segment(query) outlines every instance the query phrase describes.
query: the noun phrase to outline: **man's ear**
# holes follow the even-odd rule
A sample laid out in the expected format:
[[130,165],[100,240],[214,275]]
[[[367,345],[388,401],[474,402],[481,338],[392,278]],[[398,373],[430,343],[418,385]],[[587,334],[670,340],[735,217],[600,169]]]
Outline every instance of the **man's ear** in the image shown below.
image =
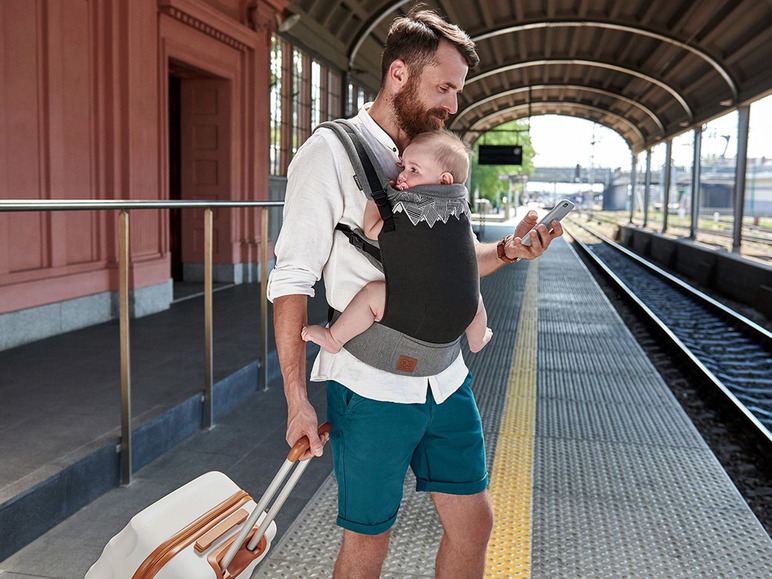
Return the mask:
[[396,88],[397,87],[402,87],[407,82],[409,75],[408,68],[405,62],[400,59],[396,59],[390,64],[388,71],[388,76]]
[[446,171],[441,174],[441,178],[440,183],[445,185],[452,184],[454,183],[454,179],[451,173]]

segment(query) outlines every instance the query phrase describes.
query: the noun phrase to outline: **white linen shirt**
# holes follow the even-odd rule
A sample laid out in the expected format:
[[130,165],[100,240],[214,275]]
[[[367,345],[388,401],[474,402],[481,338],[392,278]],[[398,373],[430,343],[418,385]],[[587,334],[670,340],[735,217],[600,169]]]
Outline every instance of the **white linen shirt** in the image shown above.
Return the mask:
[[[376,268],[352,245],[344,234],[333,229],[340,222],[354,228],[362,228],[366,197],[356,184],[353,170],[346,151],[334,132],[330,130],[318,130],[299,149],[289,167],[282,228],[275,247],[276,264],[269,277],[267,292],[269,301],[285,295],[314,295],[313,286],[323,275],[328,303],[340,312],[367,282],[383,279],[383,274]],[[469,372],[461,355],[446,369],[438,375],[428,377],[414,377],[394,374],[371,367],[343,349],[334,355],[322,350],[313,364],[311,381],[335,380],[361,396],[374,400],[402,403],[425,403],[428,383],[436,403],[441,403],[460,387]],[[396,179],[398,173],[399,151],[393,140],[368,114],[368,102],[352,120],[369,144],[389,179]]]

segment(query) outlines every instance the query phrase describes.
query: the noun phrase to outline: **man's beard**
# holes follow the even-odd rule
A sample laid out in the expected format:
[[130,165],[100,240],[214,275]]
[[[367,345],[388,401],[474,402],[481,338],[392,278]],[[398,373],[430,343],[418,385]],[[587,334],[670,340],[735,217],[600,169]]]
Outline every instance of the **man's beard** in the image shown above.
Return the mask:
[[422,105],[419,96],[419,88],[417,80],[411,77],[403,90],[394,96],[393,101],[394,110],[400,127],[411,140],[417,135],[421,133],[441,128],[448,116],[447,111],[441,108],[425,109]]

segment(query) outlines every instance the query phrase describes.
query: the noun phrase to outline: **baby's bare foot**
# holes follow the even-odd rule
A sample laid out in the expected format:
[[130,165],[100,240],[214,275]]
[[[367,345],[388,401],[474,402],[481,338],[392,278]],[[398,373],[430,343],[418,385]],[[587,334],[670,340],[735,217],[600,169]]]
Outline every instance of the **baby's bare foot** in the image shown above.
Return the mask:
[[333,337],[329,328],[317,325],[312,326],[304,326],[301,331],[301,335],[303,340],[312,342],[317,344],[326,351],[334,354],[340,352],[341,346]]
[[469,342],[470,351],[474,353],[479,352],[491,339],[493,334],[491,328],[486,328],[485,332],[482,339]]

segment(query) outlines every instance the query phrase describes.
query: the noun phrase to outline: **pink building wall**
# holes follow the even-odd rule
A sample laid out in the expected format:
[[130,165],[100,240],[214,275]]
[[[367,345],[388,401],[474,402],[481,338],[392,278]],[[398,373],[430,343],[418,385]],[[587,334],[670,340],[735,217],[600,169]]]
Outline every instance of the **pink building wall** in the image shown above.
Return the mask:
[[[182,82],[182,199],[266,199],[268,194],[269,48],[275,13],[284,9],[287,0],[2,0],[0,10],[0,199],[169,199],[169,65],[191,73]],[[0,213],[0,315],[117,289],[115,211],[113,212]],[[131,216],[131,287],[136,290],[170,283],[169,215],[166,211],[132,211]],[[221,210],[215,214],[215,262],[223,271],[258,262],[260,226],[257,210]],[[201,212],[183,212],[182,260],[193,265],[203,261]]]

